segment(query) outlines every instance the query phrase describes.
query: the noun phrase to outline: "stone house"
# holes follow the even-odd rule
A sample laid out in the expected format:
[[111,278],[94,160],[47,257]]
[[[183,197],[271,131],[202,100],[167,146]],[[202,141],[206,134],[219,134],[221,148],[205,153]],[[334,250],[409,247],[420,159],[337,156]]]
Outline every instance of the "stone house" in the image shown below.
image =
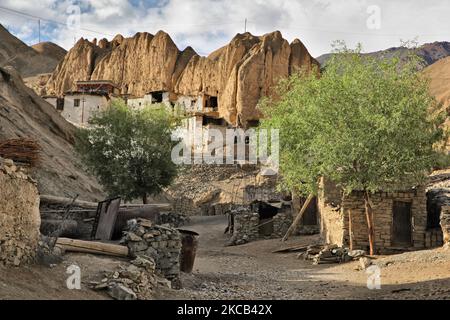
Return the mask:
[[[427,198],[425,188],[419,187],[413,189],[395,192],[378,192],[371,196],[374,224],[375,248],[378,254],[437,247],[442,245],[442,232],[428,226]],[[344,197],[342,191],[331,182],[323,178],[321,191],[318,198],[318,206],[321,236],[326,244],[335,244],[356,249],[368,250],[369,246],[367,226],[363,193],[356,191]]]
[[234,244],[241,244],[259,239],[278,238],[282,238],[286,233],[293,221],[293,214],[291,197],[287,194],[281,193],[276,190],[275,180],[267,179],[266,182],[258,185],[248,185],[244,188],[244,192],[242,202],[239,206],[234,206],[231,211],[232,215],[232,219],[229,226],[232,234],[231,241]]

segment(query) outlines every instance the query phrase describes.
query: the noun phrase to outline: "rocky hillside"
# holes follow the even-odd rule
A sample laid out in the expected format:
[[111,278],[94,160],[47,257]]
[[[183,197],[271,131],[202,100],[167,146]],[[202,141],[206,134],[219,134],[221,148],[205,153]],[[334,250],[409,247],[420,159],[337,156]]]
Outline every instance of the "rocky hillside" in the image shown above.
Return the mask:
[[278,31],[258,37],[248,33],[236,35],[229,44],[206,57],[200,57],[190,46],[181,52],[167,33],[161,31],[154,35],[147,33],[138,33],[129,39],[118,35],[110,42],[104,39],[97,42],[80,39],[58,66],[47,84],[46,93],[60,95],[73,88],[77,80],[101,79],[110,80],[119,85],[123,93],[140,96],[152,91],[171,91],[180,95],[196,95],[202,92],[219,98],[219,113],[231,124],[244,124],[249,120],[257,120],[260,116],[256,109],[256,104],[262,96],[270,94],[274,84],[281,78],[303,69],[308,71],[318,64],[310,55],[304,45],[298,39],[289,44]]
[[99,186],[95,180],[84,172],[72,146],[74,139],[75,127],[62,118],[54,108],[38,96],[30,89],[24,85],[18,74],[11,68],[0,68],[0,140],[21,137],[32,138],[37,140],[42,148],[40,165],[32,172],[33,176],[38,182],[38,188],[41,194],[71,197],[78,193],[81,199],[88,200],[97,200],[103,196]]
[[[51,42],[43,42],[30,46],[37,52],[56,61],[60,61],[64,58],[67,53],[67,51],[61,47]],[[54,68],[51,70],[50,71],[54,71]],[[56,64],[55,67],[56,69]]]
[[[435,42],[433,43],[428,43],[423,45],[418,48],[417,53],[424,61],[424,67],[428,66],[445,57],[450,56],[450,42]],[[410,51],[410,49],[403,47],[395,47],[380,51],[365,54],[365,55],[381,58],[391,58],[397,56],[401,58],[406,58]],[[332,54],[326,54],[317,58],[317,59],[321,65],[326,65],[326,62],[331,58]]]
[[43,43],[35,45],[35,48],[27,46],[27,45],[11,34],[0,24],[0,67],[11,66],[15,68],[19,72],[22,77],[29,77],[44,73],[48,73],[53,72],[57,65],[64,56],[66,51],[53,43]]
[[[430,91],[442,105],[442,110],[446,110],[448,116],[450,111],[450,57],[448,57],[440,60],[428,67],[423,70],[424,75],[430,79]],[[449,117],[447,117],[445,124],[446,128],[450,128],[450,121]],[[447,146],[450,150],[450,139],[447,143]]]

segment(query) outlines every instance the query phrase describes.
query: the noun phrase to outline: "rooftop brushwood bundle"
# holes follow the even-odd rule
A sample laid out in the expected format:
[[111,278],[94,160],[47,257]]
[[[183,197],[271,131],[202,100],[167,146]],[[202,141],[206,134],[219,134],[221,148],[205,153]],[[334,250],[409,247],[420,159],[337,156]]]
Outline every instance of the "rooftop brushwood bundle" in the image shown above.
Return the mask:
[[31,167],[35,167],[39,161],[40,146],[35,140],[29,139],[19,138],[21,139],[12,139],[8,140],[0,141],[0,157],[10,159],[17,163]]

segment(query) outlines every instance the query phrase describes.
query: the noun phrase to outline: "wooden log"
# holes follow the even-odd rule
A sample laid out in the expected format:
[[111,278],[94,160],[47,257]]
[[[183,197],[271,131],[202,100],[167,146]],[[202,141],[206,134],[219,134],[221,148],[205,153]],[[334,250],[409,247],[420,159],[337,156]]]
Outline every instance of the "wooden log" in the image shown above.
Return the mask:
[[66,238],[58,238],[56,245],[62,248],[66,251],[72,252],[87,253],[103,255],[115,256],[122,257],[128,257],[129,251],[126,246],[117,245],[113,244],[89,241],[85,241]]

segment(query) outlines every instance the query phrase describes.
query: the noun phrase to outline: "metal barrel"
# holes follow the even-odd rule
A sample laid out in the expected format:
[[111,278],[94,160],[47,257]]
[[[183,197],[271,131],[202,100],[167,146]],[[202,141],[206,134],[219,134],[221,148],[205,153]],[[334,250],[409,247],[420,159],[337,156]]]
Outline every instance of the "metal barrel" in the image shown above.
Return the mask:
[[187,273],[191,273],[193,270],[198,244],[198,238],[199,234],[195,232],[186,230],[182,230],[178,229],[181,235],[182,246],[180,256],[180,271]]

